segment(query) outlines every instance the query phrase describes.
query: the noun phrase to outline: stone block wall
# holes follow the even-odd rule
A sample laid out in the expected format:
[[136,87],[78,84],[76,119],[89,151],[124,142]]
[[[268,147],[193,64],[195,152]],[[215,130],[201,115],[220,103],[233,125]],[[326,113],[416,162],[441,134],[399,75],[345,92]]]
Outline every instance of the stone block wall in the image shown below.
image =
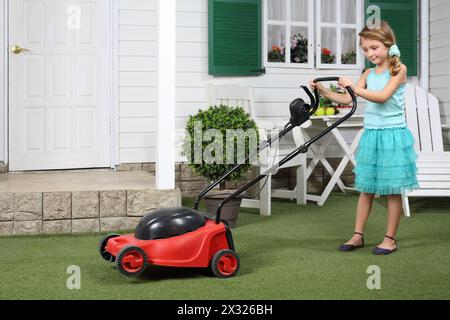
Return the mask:
[[[176,163],[175,168],[177,190],[125,190],[103,191],[61,192],[25,193],[0,193],[0,236],[11,235],[74,233],[94,232],[115,230],[134,229],[145,212],[159,208],[177,206],[181,206],[181,196],[191,197],[197,195],[199,191],[208,185],[207,181],[193,172],[187,164]],[[315,169],[308,180],[308,194],[322,193],[331,177],[320,163]],[[287,168],[279,171],[272,179],[272,188],[295,188],[295,168]],[[123,171],[145,171],[155,174],[155,163],[141,163],[139,164],[122,164],[116,170]],[[227,188],[235,188],[243,185],[257,175],[258,169],[253,167],[239,182],[227,182]],[[348,164],[341,178],[346,185],[352,185],[354,181],[354,175],[352,171],[352,165]],[[331,166],[336,169],[341,159],[328,159]],[[249,195],[257,194],[259,188],[259,184],[249,189]],[[334,191],[338,191],[339,187],[335,186]]]
[[[189,197],[195,196],[204,188],[209,184],[203,177],[196,175],[187,164],[183,163],[175,163],[176,183],[176,187],[181,190],[182,196]],[[320,162],[314,170],[307,182],[307,189],[309,194],[321,194],[332,177],[325,169]],[[272,188],[277,188],[294,189],[296,182],[296,168],[286,168],[280,170],[272,179]],[[155,174],[155,163],[141,163],[139,164],[122,164],[116,168],[120,171],[146,171]],[[242,186],[258,174],[258,168],[252,168],[239,182],[227,182],[226,187],[232,189]],[[341,176],[341,180],[348,186],[352,185],[354,182],[353,166],[349,163]],[[342,158],[329,158],[328,161],[334,170],[336,170]],[[252,187],[249,191],[249,195],[258,193],[259,184]],[[338,191],[340,190],[336,185],[332,191]],[[308,159],[308,164],[312,160]]]
[[181,205],[181,197],[180,190],[116,190],[112,191],[53,192],[35,193],[0,193],[0,236],[42,234],[79,233],[134,229],[144,214],[149,211],[160,208],[169,207],[177,207]]
[[6,164],[2,161],[0,161],[0,174],[7,173],[8,171],[8,165]]

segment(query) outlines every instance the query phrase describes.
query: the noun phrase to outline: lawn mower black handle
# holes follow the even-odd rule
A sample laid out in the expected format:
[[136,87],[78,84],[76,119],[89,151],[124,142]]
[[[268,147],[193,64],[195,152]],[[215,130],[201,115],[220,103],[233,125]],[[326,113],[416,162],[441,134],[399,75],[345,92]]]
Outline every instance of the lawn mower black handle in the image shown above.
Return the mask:
[[[352,99],[352,108],[350,112],[343,117],[338,120],[330,126],[321,132],[304,144],[304,145],[307,149],[312,144],[334,129],[353,115],[356,110],[357,106],[357,98],[353,90],[349,85],[345,89],[348,91]],[[321,81],[337,81],[335,80],[340,78],[330,77],[328,78],[319,78],[315,80],[314,81],[314,82]],[[315,89],[315,93],[317,97],[316,101],[319,101],[318,91],[319,90]],[[320,80],[322,79],[327,79],[325,80]]]
[[[297,156],[301,153],[305,153],[309,150],[309,146],[340,125],[341,123],[345,121],[353,115],[356,110],[357,106],[357,99],[355,94],[351,87],[345,87],[351,96],[353,105],[351,111],[343,117],[311,139],[293,151],[284,158],[277,164],[243,186],[223,200],[219,205],[217,209],[216,216],[216,223],[219,224],[220,220],[221,212],[224,205],[261,180],[273,171],[274,168],[278,168]],[[325,81],[337,81],[340,79],[337,77],[329,77],[325,78],[318,78],[314,80],[314,82]],[[315,100],[317,109],[319,98],[318,91],[315,89],[316,98]]]
[[[194,202],[193,209],[198,211],[199,203],[206,195],[209,192],[223,181],[229,176],[240,168],[250,159],[261,151],[269,146],[273,143],[279,140],[295,127],[299,126],[308,120],[309,120],[309,116],[313,114],[315,110],[311,112],[311,106],[315,107],[316,102],[312,94],[309,89],[305,86],[301,86],[308,96],[311,101],[310,105],[304,103],[303,99],[296,99],[291,103],[290,108],[291,116],[290,120],[279,134],[273,137],[259,145],[257,149],[255,154],[249,156],[244,160],[237,164],[232,168],[228,171],[223,174],[220,178],[213,182],[209,185],[203,190],[199,193]],[[309,108],[308,113],[305,114],[302,112],[307,110],[302,108]]]
[[317,78],[313,80],[314,83],[318,82],[335,81],[339,81],[340,78],[338,77],[320,77],[322,78]]
[[301,88],[305,91],[309,98],[311,102],[310,105],[312,107],[310,111],[310,112],[311,117],[315,112],[317,108],[316,109],[316,105],[319,105],[315,102],[318,100],[316,100],[307,86],[302,85]]
[[237,164],[231,169],[223,174],[220,178],[213,182],[198,194],[194,202],[193,210],[198,210],[199,203],[206,195],[209,192],[223,181],[230,175],[236,171],[241,167],[254,156],[278,140],[279,140],[291,130],[297,126],[289,123],[278,135],[268,140],[263,142],[257,149],[255,154],[250,155],[244,160]]
[[[317,78],[313,80],[314,83],[319,82],[335,81],[339,81],[340,78],[338,77],[320,77],[322,78]],[[319,94],[317,88],[314,91],[315,96],[315,100],[314,111],[315,112],[319,106],[320,100]],[[355,102],[356,102],[356,97],[354,92],[350,86],[346,87],[345,88],[349,93],[352,98],[352,101]],[[357,104],[353,103],[353,106],[357,106],[355,105]]]

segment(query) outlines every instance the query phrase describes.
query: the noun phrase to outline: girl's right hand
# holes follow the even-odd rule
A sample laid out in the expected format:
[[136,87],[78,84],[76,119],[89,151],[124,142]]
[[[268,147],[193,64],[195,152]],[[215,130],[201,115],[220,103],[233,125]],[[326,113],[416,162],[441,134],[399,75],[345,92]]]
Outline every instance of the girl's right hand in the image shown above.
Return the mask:
[[323,93],[326,89],[322,84],[321,82],[313,82],[313,80],[310,80],[310,81],[309,85],[312,90],[316,89],[317,87],[317,90],[320,92],[318,93]]

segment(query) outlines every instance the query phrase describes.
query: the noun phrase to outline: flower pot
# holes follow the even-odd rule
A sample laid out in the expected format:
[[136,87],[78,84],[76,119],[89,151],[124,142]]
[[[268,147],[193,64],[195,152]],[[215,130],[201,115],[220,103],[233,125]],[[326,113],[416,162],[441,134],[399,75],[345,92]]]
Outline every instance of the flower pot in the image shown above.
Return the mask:
[[[227,203],[222,207],[221,214],[221,219],[227,222],[230,228],[235,228],[237,224],[237,220],[239,213],[242,200],[242,197],[236,197]],[[208,213],[212,215],[216,215],[217,209],[222,200],[232,194],[230,193],[219,193],[217,194],[213,194],[206,197],[204,201]]]

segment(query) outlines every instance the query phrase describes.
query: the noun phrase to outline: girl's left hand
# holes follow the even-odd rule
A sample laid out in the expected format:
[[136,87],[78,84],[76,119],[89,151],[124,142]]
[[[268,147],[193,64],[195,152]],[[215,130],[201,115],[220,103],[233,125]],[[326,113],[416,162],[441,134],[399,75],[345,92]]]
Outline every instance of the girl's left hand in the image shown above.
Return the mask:
[[353,92],[355,88],[354,87],[353,81],[350,79],[345,77],[341,77],[339,80],[338,84],[343,87],[345,88],[347,87],[351,87],[352,90],[353,88]]

